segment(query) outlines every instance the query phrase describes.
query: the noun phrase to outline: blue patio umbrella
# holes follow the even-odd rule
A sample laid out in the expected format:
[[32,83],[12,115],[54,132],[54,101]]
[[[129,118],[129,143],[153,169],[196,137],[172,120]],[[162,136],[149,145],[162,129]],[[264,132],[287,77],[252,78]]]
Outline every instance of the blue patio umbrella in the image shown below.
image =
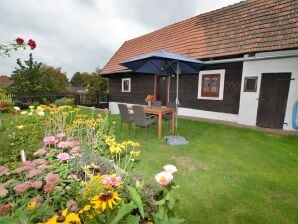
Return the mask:
[[[176,75],[176,110],[178,112],[177,108],[179,104],[179,74],[194,74],[200,71],[204,64],[202,61],[198,60],[178,54],[173,53],[166,51],[162,50],[138,56],[121,62],[120,61],[120,65],[124,66],[134,72],[141,73],[155,74],[163,76]],[[182,144],[188,144],[184,137],[178,136],[168,136],[166,138],[168,143],[173,145]],[[175,124],[176,131],[177,131],[178,123],[177,117],[176,115]]]

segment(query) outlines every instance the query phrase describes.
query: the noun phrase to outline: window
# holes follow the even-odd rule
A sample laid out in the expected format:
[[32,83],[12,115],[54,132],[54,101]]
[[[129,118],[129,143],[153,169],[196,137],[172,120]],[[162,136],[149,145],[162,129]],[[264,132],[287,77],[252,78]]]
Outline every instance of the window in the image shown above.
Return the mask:
[[201,92],[201,96],[208,97],[219,97],[219,92],[220,78],[220,74],[209,74],[205,75],[202,75],[202,83]]
[[200,71],[199,77],[198,90],[198,99],[217,100],[223,100],[224,83],[225,77],[225,70],[209,70],[205,71]]
[[122,81],[122,92],[131,92],[131,78],[123,78]]
[[256,77],[245,77],[244,84],[244,92],[256,92],[257,90],[257,83],[258,77],[254,76]]

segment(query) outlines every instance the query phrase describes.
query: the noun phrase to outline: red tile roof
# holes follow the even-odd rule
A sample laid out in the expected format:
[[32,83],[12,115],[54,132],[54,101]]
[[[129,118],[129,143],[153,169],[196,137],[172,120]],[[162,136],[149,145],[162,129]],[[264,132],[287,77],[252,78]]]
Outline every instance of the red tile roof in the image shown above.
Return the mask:
[[166,50],[199,59],[210,58],[248,53],[286,49],[298,48],[298,0],[248,0],[210,12],[202,14],[180,22],[167,26],[163,28],[131,40],[125,42],[114,55],[102,70],[102,74],[114,73],[125,69],[125,67],[119,65],[119,62],[129,58],[159,50]]
[[12,85],[13,83],[12,79],[11,81],[10,78],[7,76],[0,76],[0,87],[5,88],[6,88]]

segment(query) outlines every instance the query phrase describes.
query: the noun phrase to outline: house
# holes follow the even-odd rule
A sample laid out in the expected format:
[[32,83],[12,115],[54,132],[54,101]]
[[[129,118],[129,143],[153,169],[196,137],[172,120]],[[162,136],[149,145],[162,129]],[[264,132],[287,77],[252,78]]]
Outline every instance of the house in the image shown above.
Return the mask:
[[153,94],[164,103],[175,100],[175,77],[162,77],[153,75],[133,73],[126,68],[119,65],[120,62],[152,51],[165,50],[205,61],[206,66],[197,74],[181,75],[179,87],[180,98],[179,114],[189,116],[234,122],[247,125],[289,130],[293,130],[292,121],[292,109],[298,98],[298,0],[270,0],[266,1],[256,0],[248,0],[184,20],[139,37],[126,41],[104,67],[101,74],[109,79],[110,101],[110,110],[114,113],[118,112],[117,103],[136,104],[145,104],[144,99],[148,94]]
[[0,88],[6,88],[10,87],[13,83],[13,81],[7,76],[3,76],[5,75],[1,76],[0,77]]

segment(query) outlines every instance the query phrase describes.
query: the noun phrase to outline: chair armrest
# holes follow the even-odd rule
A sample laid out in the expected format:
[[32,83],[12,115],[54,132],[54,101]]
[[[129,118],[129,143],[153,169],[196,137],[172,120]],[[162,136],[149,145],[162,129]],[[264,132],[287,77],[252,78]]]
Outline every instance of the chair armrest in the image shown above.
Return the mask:
[[145,117],[147,118],[145,119],[151,119],[156,117],[156,115],[150,115]]

